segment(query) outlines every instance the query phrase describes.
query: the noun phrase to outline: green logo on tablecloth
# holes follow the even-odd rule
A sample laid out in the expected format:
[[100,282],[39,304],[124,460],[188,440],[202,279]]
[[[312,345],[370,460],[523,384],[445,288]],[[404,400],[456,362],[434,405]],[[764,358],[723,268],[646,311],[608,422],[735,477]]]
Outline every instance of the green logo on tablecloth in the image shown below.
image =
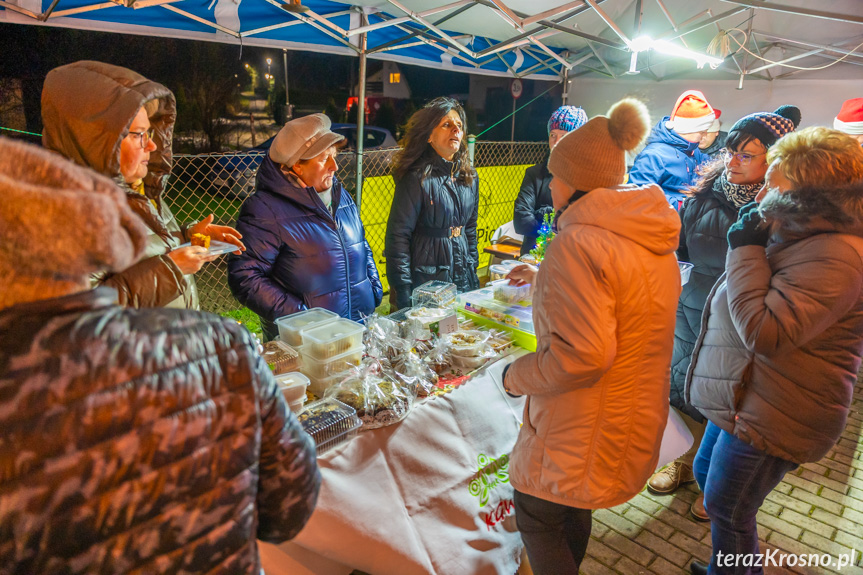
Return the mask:
[[469,491],[471,495],[479,497],[479,503],[481,509],[488,503],[490,492],[497,484],[509,482],[509,475],[508,471],[509,455],[505,454],[496,459],[490,458],[484,454],[478,454],[478,470],[475,476],[471,481],[469,485]]

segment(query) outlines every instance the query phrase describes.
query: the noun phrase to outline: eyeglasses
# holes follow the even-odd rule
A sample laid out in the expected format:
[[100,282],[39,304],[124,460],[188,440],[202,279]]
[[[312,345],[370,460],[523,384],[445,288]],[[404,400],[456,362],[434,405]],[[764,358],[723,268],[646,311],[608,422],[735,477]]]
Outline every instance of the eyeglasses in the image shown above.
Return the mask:
[[145,131],[137,132],[132,131],[128,132],[127,136],[133,136],[139,138],[141,147],[144,150],[152,139],[153,139],[154,131],[151,127],[151,129]]
[[727,150],[723,150],[722,155],[723,159],[726,164],[730,162],[732,158],[736,158],[738,162],[741,166],[745,166],[749,165],[754,157],[762,156],[766,154],[766,152],[757,154],[741,153],[733,153]]

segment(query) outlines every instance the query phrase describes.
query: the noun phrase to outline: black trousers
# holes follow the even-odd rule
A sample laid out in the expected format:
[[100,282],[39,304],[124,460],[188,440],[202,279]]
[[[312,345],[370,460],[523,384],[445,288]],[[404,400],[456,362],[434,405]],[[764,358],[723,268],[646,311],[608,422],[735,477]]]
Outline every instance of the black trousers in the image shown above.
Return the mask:
[[516,490],[514,494],[514,502],[517,525],[526,548],[531,567],[535,575],[578,575],[579,567],[585,555],[590,536],[592,523],[592,510],[575,508],[555,503],[522,493]]

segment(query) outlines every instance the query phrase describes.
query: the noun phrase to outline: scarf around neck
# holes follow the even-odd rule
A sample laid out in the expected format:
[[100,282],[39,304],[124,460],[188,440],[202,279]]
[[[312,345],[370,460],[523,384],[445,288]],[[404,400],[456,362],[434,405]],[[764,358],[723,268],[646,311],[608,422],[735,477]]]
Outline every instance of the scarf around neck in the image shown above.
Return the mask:
[[714,181],[713,190],[724,195],[728,201],[732,203],[737,209],[753,201],[763,185],[763,181],[755,184],[733,184],[728,181],[724,172]]

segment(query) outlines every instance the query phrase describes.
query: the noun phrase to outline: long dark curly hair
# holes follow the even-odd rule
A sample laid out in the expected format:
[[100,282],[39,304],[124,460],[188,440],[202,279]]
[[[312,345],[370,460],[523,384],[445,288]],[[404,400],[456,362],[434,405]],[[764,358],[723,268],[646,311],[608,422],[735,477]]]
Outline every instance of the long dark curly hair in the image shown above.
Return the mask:
[[[436,154],[428,141],[432,132],[446,115],[452,110],[456,111],[466,131],[466,115],[462,106],[454,99],[447,97],[438,97],[427,103],[424,107],[413,114],[409,120],[405,134],[400,143],[401,149],[394,158],[392,171],[397,181],[414,169],[421,169],[424,177],[429,174],[432,164],[431,160],[434,156],[427,155],[428,150]],[[476,174],[470,163],[466,140],[463,136],[458,152],[454,155],[453,160],[457,167],[457,180],[467,185],[471,185]]]

